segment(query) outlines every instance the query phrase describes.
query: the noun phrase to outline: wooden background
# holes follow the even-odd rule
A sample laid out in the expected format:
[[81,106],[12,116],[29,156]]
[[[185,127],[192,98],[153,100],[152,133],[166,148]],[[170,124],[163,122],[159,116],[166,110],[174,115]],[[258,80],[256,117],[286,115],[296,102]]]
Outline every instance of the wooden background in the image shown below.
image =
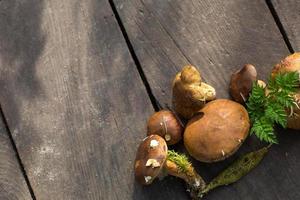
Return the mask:
[[[146,119],[160,106],[170,106],[171,98],[171,82],[175,74],[186,64],[193,64],[201,71],[205,80],[216,88],[218,98],[230,98],[228,94],[228,85],[231,73],[248,63],[255,65],[259,73],[259,78],[266,80],[273,66],[288,54],[300,49],[300,7],[296,0],[253,1],[243,0],[166,0],[162,1],[148,0],[50,0],[0,0],[0,103],[1,107],[0,130],[0,199],[67,200],[166,199],[189,199],[182,181],[172,177],[168,177],[148,187],[142,187],[134,181],[133,164],[138,144],[145,135]],[[299,131],[278,129],[280,144],[272,147],[270,152],[260,165],[246,177],[231,186],[220,188],[209,194],[205,199],[255,200],[300,199],[300,136]],[[264,145],[251,136],[239,151],[228,160],[213,164],[205,164],[193,161],[197,170],[207,182],[233,161],[237,156],[258,148]],[[184,151],[182,143],[173,147],[180,151]]]

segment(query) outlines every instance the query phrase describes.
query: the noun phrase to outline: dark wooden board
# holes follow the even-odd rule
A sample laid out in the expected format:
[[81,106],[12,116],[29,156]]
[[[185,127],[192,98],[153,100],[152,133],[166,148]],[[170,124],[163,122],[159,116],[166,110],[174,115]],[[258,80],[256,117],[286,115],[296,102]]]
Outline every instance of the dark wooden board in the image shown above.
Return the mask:
[[17,160],[17,157],[14,150],[3,122],[0,116],[0,200],[28,200],[32,199],[28,188],[23,175],[21,171],[20,166]]
[[137,193],[141,195],[137,199],[143,199],[143,194],[140,187],[135,186],[133,171],[135,153],[138,144],[145,135],[145,122],[147,118],[153,111],[151,103],[127,47],[109,4],[106,0],[89,0],[83,1],[75,0],[53,0],[49,1],[37,0],[0,1],[0,39],[1,43],[0,60],[0,83],[1,87],[0,100],[11,131],[37,200],[77,200],[81,199],[98,200],[130,199]]
[[299,24],[300,17],[299,12],[300,14],[300,6],[298,1],[292,0],[286,0],[282,1],[278,0],[271,0],[272,3],[278,16],[280,21],[283,26],[285,32],[294,51],[300,51],[300,22]]
[[289,53],[283,41],[280,33],[265,2],[257,0],[253,1],[241,0],[235,0],[223,1],[219,0],[209,1],[188,1],[174,0],[159,2],[148,0],[131,0],[129,1],[115,0],[116,7],[143,68],[156,98],[162,103],[171,103],[171,82],[176,73],[186,64],[192,64],[197,66],[203,74],[203,78],[217,89],[218,97],[223,98],[229,97],[227,88],[231,73],[247,63],[252,63],[257,67],[260,78],[265,79],[270,71],[273,65]]
[[[211,1],[181,0],[158,1],[150,0],[114,0],[117,10],[149,83],[154,95],[162,105],[171,103],[171,81],[184,64],[195,64],[202,73],[205,80],[216,88],[219,98],[229,98],[228,85],[231,73],[248,63],[254,64],[257,68],[260,79],[266,80],[273,66],[289,53],[275,22],[265,2],[258,0],[251,1],[245,0],[231,0],[227,1],[215,0]],[[298,170],[299,166],[300,138],[299,131],[279,130],[280,134],[280,145],[273,146],[270,152],[261,165],[250,174],[234,185],[218,189],[208,195],[206,199],[262,199],[266,200],[281,199],[299,199],[300,174]],[[206,180],[210,180],[230,163],[239,155],[262,146],[254,137],[250,137],[237,154],[224,162],[209,165],[195,162],[198,171]],[[174,180],[172,189],[164,181],[156,184],[162,187],[156,195],[152,193],[148,195],[148,199],[164,199],[161,195],[172,190],[177,199],[189,199],[182,187],[183,183]],[[181,149],[182,144],[176,148]],[[145,189],[145,194],[149,191]]]

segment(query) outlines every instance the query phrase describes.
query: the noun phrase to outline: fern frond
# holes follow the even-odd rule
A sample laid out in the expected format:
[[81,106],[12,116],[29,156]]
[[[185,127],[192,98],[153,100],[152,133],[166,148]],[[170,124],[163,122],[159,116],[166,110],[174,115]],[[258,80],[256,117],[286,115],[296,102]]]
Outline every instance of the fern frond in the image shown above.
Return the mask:
[[295,92],[297,87],[298,87],[299,83],[299,73],[295,71],[296,72],[292,72],[280,74],[275,77],[275,81],[279,88],[283,88],[281,89],[284,90],[288,92]]
[[265,112],[266,116],[268,116],[268,120],[269,118],[271,122],[274,123],[280,124],[283,128],[286,128],[287,122],[287,115],[286,111],[283,106],[277,103],[272,103],[274,104],[267,105]]
[[288,72],[286,73],[282,73],[270,78],[268,82],[268,93],[269,94],[265,95],[265,90],[255,82],[252,89],[250,96],[247,103],[246,103],[250,118],[253,125],[250,132],[255,134],[260,140],[265,141],[271,143],[278,143],[275,133],[274,135],[274,125],[278,124],[285,128],[287,124],[287,110],[295,105],[295,100],[293,97],[296,91],[296,88],[299,87],[299,72]]
[[251,120],[253,121],[257,118],[259,118],[264,115],[264,106],[266,103],[267,99],[265,95],[265,91],[263,87],[257,84],[259,83],[255,82],[253,84],[252,91],[246,104],[249,114]]
[[274,129],[272,124],[266,117],[262,117],[259,119],[255,120],[255,121],[252,127],[250,133],[253,134],[254,132],[256,136],[262,141],[268,142],[269,143],[273,143],[277,144],[278,142],[276,136],[274,132]]

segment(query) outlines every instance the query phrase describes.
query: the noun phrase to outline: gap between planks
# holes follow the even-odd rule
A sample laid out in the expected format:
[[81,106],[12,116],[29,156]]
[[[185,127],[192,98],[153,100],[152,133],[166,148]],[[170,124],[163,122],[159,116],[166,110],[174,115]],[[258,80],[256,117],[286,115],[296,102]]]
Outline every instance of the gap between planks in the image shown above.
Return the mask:
[[270,11],[277,26],[280,31],[281,34],[287,47],[290,52],[290,53],[294,53],[295,52],[289,40],[286,32],[281,22],[280,18],[275,9],[273,5],[272,0],[265,0],[266,3]]
[[10,130],[5,116],[2,107],[0,103],[0,120],[2,120],[4,125],[4,127],[8,135],[10,142],[12,146],[17,159],[17,161],[19,165],[21,172],[24,178],[28,189],[30,193],[32,199],[35,200],[36,200],[36,198],[32,187],[28,177],[26,171],[24,167],[24,165],[21,159],[16,145],[14,141]]
[[127,33],[122,21],[120,17],[113,1],[114,0],[108,0],[113,12],[120,29],[125,40],[127,46],[129,50],[131,56],[135,64],[139,74],[146,89],[147,93],[149,97],[153,107],[155,111],[158,111],[163,108],[162,107],[158,100],[155,97],[153,93],[149,83],[145,75],[144,71],[138,58],[135,52]]

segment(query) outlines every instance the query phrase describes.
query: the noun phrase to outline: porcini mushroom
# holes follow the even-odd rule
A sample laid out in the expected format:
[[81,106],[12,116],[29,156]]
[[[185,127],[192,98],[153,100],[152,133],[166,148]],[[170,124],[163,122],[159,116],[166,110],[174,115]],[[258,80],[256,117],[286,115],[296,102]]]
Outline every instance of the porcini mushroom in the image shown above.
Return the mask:
[[248,135],[250,124],[248,113],[242,105],[233,101],[224,99],[220,99],[209,102],[203,109],[200,110],[201,115],[197,115],[190,120],[187,125],[184,134],[184,145],[191,156],[200,161],[209,163],[223,160],[236,152]]
[[173,82],[173,97],[172,101],[175,111],[184,117],[188,119],[192,117],[196,112],[204,106],[207,101],[215,100],[216,94],[215,89],[211,86],[203,82],[201,78],[200,73],[194,66],[188,65],[182,69],[182,71],[177,74]]
[[253,83],[257,78],[257,72],[254,66],[250,64],[246,64],[244,67],[232,74],[230,84],[230,93],[234,100],[237,102],[242,104],[246,102],[252,89],[252,85]]
[[[273,78],[276,74],[281,73],[297,71],[299,74],[299,82],[300,84],[300,52],[298,52],[288,56],[284,59],[278,64],[273,68],[272,72],[272,76]],[[300,86],[299,84],[298,90],[298,91],[294,96],[295,101],[296,103],[294,108],[290,108],[293,110],[292,115],[289,115],[287,121],[287,127],[290,128],[298,130],[300,130]]]
[[169,151],[166,143],[164,139],[158,135],[150,135],[144,139],[138,148],[135,161],[135,175],[136,179],[140,184],[147,185],[151,184],[155,178],[166,173],[170,175],[178,177],[186,181],[189,187],[198,191],[204,189],[205,183],[201,177],[197,173],[187,159],[183,156],[178,154],[173,151]]
[[174,114],[170,111],[166,110],[163,110],[156,112],[149,118],[147,126],[147,135],[151,135],[155,134],[159,135],[165,139],[168,145],[172,145],[178,143],[182,138],[183,128],[181,124]]

